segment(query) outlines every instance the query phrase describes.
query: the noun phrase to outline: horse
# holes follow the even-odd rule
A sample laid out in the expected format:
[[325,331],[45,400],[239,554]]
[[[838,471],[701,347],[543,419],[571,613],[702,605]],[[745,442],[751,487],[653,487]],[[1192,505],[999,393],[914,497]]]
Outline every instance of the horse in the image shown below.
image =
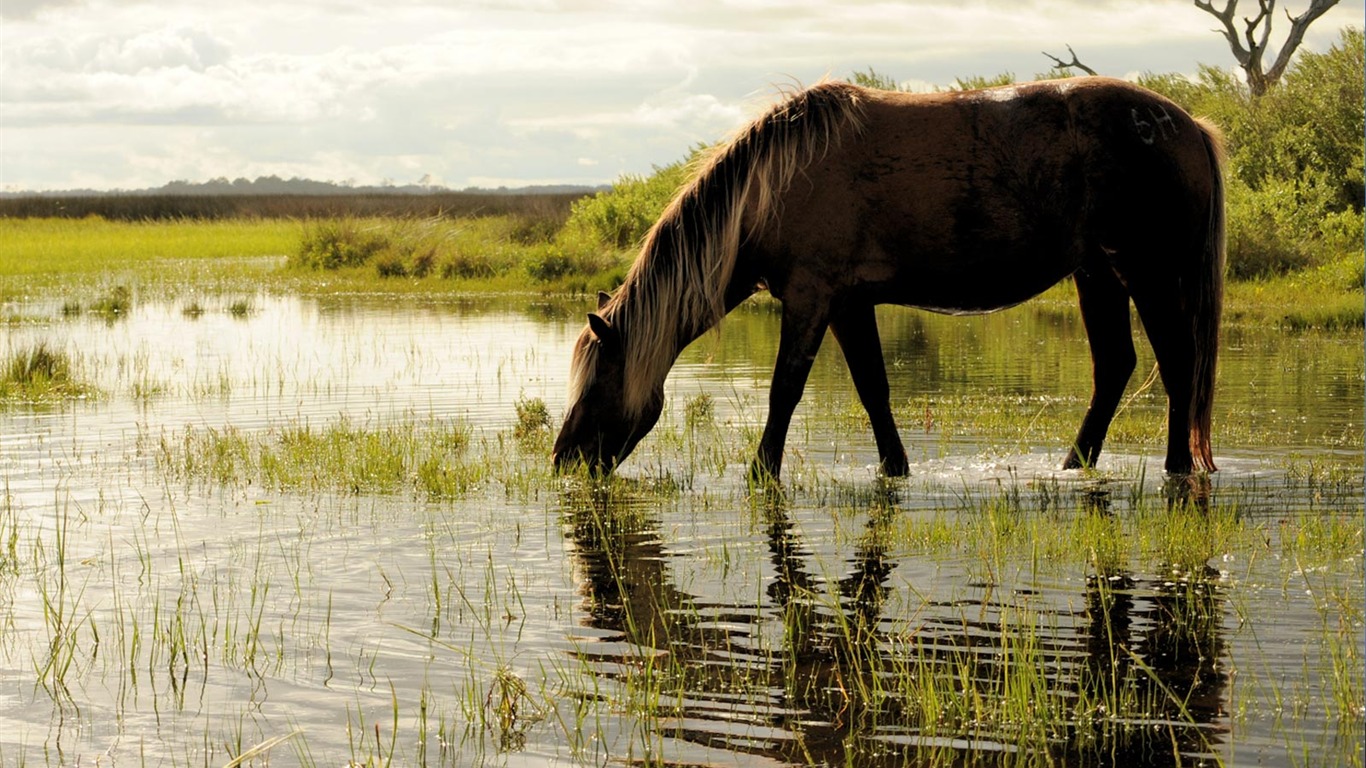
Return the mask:
[[781,329],[766,422],[750,473],[778,479],[789,425],[827,328],[842,350],[857,394],[869,417],[883,475],[906,476],[910,465],[894,420],[874,306],[889,303],[949,314],[986,313],[1020,304],[1070,276],[1074,281],[1092,358],[1092,397],[1062,467],[1093,467],[1136,361],[1130,322],[1131,300],[1153,350],[1168,398],[1165,470],[1173,477],[1214,471],[1211,424],[1225,264],[1223,148],[1219,129],[1154,92],[1121,80],[1087,76],[978,90],[914,94],[867,89],[839,81],[823,82],[790,95],[715,149],[652,226],[616,294],[603,294],[573,346],[567,412],[551,453],[557,471],[583,463],[596,475],[617,467],[660,418],[665,378],[680,352],[748,297],[764,289],[781,303]]

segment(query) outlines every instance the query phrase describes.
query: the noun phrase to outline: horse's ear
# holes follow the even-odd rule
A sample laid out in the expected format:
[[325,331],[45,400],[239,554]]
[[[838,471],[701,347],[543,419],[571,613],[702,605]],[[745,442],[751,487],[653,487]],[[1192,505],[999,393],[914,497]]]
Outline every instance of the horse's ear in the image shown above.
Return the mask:
[[611,298],[610,294],[604,291],[599,291],[597,297],[597,309],[600,310],[604,308]]
[[619,334],[606,320],[596,313],[590,313],[587,315],[589,327],[591,331],[599,340],[605,344],[617,344],[620,340]]

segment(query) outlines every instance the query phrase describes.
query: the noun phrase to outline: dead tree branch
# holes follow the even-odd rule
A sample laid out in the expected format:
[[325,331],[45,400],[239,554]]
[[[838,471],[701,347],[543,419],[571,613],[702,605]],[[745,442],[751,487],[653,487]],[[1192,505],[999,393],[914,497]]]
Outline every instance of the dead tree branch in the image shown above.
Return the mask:
[[1236,61],[1244,70],[1248,86],[1253,96],[1261,96],[1280,79],[1300,45],[1309,26],[1336,4],[1339,0],[1311,0],[1308,8],[1298,16],[1292,16],[1289,11],[1284,12],[1292,27],[1270,68],[1264,66],[1263,60],[1271,34],[1276,0],[1257,0],[1257,11],[1255,16],[1242,18],[1243,30],[1238,29],[1236,14],[1237,0],[1225,0],[1223,8],[1216,8],[1213,0],[1194,0],[1195,7],[1210,14],[1220,22],[1222,28],[1217,30],[1227,41]]
[[1067,48],[1072,57],[1070,62],[1064,62],[1059,58],[1044,51],[1043,55],[1054,61],[1057,69],[1069,69],[1074,68],[1079,69],[1090,75],[1094,76],[1098,74],[1094,69],[1080,62],[1075,52],[1069,44]]

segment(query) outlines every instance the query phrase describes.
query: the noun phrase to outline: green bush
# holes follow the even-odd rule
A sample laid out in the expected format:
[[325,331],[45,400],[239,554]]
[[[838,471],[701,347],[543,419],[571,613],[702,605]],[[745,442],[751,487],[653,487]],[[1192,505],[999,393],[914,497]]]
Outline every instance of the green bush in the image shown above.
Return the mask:
[[471,252],[460,249],[447,254],[440,263],[439,274],[444,279],[473,279],[490,278],[505,273],[511,266],[503,260],[496,258],[496,254],[485,251],[477,251]]
[[563,231],[589,238],[604,247],[622,249],[638,246],[668,204],[690,177],[692,164],[705,152],[704,148],[699,147],[694,149],[689,159],[658,168],[648,177],[625,175],[609,190],[575,202]]
[[548,282],[562,277],[577,270],[574,260],[563,250],[554,246],[545,246],[530,251],[525,262],[525,268],[532,279],[541,282]]
[[1362,258],[1363,138],[1366,126],[1363,110],[1363,30],[1343,29],[1338,43],[1324,53],[1302,52],[1276,88],[1255,99],[1234,72],[1205,66],[1194,81],[1174,75],[1146,75],[1139,83],[1166,95],[1193,113],[1209,117],[1223,129],[1229,153],[1227,169],[1229,274],[1240,279],[1266,277],[1327,263],[1350,253]]
[[377,224],[353,218],[313,220],[305,225],[299,250],[288,259],[289,265],[304,268],[333,270],[345,267],[362,266],[391,245],[390,239],[382,232]]

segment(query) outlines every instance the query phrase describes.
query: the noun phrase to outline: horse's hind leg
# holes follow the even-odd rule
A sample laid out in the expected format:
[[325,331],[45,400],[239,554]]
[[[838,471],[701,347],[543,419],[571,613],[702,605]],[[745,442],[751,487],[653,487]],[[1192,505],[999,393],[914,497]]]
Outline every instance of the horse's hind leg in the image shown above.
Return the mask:
[[1134,302],[1157,360],[1160,375],[1168,396],[1168,445],[1165,469],[1171,475],[1183,475],[1192,472],[1194,463],[1189,441],[1189,429],[1193,375],[1195,363],[1195,340],[1190,319],[1181,311],[1182,299],[1173,281],[1169,289],[1153,290],[1151,285],[1144,289],[1134,289]]
[[794,301],[784,301],[778,354],[769,395],[769,412],[756,457],[749,473],[756,479],[767,477],[776,479],[780,473],[785,442],[792,415],[803,394],[806,381],[828,325],[828,310],[823,306],[802,305]]
[[907,456],[890,407],[890,394],[873,305],[859,304],[844,309],[831,320],[830,327],[843,352],[857,392],[870,420],[877,445],[883,473],[889,477],[904,477],[909,471]]
[[1089,271],[1085,268],[1077,272],[1074,277],[1093,361],[1093,395],[1077,436],[1064,463],[1066,469],[1094,466],[1124,390],[1136,364],[1136,357],[1130,328],[1129,295],[1116,276],[1104,265]]

